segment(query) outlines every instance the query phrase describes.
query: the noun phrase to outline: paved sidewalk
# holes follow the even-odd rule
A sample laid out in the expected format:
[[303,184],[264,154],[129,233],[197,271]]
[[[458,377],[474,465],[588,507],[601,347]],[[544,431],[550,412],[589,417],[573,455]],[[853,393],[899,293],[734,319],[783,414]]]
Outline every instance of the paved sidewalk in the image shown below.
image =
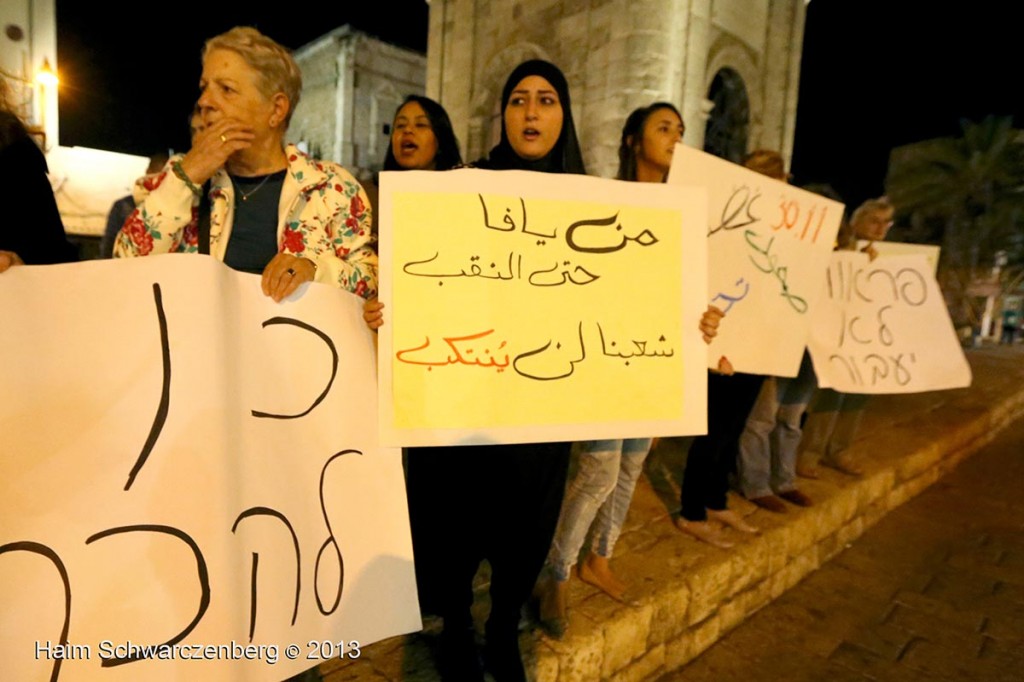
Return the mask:
[[849,548],[743,624],[682,670],[664,676],[661,681],[716,682],[878,680],[882,681],[925,680],[1018,681],[1024,679],[1024,417],[989,445],[917,498],[890,513]]
[[[570,630],[560,642],[532,632],[524,633],[521,642],[531,679],[541,682],[680,679],[793,680],[863,679],[886,660],[901,660],[908,676],[883,679],[948,679],[923,673],[923,658],[937,647],[952,653],[952,641],[919,637],[908,619],[940,620],[957,612],[952,602],[939,607],[926,600],[943,600],[942,589],[976,601],[991,630],[972,622],[978,661],[1006,658],[1006,637],[1024,618],[1007,619],[981,603],[982,596],[1001,603],[999,588],[1020,597],[1021,588],[999,576],[1005,562],[1024,562],[1014,544],[991,523],[988,544],[968,544],[968,530],[958,545],[949,527],[970,528],[971,514],[941,510],[904,532],[890,535],[889,545],[908,551],[901,563],[876,552],[861,560],[881,569],[891,584],[884,589],[874,582],[826,585],[818,595],[800,598],[787,590],[818,580],[819,568],[895,510],[941,478],[1024,411],[1024,348],[993,347],[969,352],[975,382],[967,389],[871,399],[855,449],[864,457],[869,472],[859,480],[827,469],[819,481],[801,481],[801,488],[815,500],[815,507],[771,515],[731,493],[730,504],[763,530],[759,536],[729,535],[738,545],[726,552],[682,535],[671,522],[679,507],[679,486],[688,440],[665,439],[649,458],[613,560],[616,572],[631,583],[631,604],[623,605],[574,578],[570,584]],[[321,667],[325,682],[423,682],[439,679],[431,656],[440,622],[428,619],[425,633],[388,640],[363,649],[364,656],[356,661],[327,663]],[[708,649],[746,621],[755,622],[772,602],[790,609],[769,624],[768,634],[753,635],[719,655]],[[965,566],[987,557],[996,575],[983,582],[962,575]],[[826,635],[819,623],[832,614],[852,614],[843,635]],[[476,620],[482,624],[488,607],[486,570],[477,579]],[[1021,466],[1007,470],[1000,484],[1024,492]],[[732,659],[754,661],[754,667],[730,677],[725,662]],[[951,543],[944,554],[928,554],[927,538],[947,539]],[[868,565],[838,563],[847,580],[868,571]],[[755,662],[767,659],[777,647],[776,667],[760,675]],[[1005,507],[1006,523],[1020,525],[1021,510]],[[711,666],[703,677],[690,677],[701,663]],[[913,560],[909,552],[916,546],[925,554]],[[692,660],[693,664],[677,677],[673,673]],[[874,624],[884,628],[876,633],[863,630]],[[897,637],[903,631],[914,633],[910,640]]]

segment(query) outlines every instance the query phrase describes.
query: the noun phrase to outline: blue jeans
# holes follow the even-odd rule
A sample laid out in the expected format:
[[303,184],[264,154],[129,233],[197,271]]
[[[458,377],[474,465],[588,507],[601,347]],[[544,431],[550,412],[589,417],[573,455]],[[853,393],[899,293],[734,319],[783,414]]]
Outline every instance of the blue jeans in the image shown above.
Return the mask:
[[740,492],[748,499],[795,490],[797,452],[801,439],[801,418],[815,391],[816,379],[809,354],[805,351],[798,374],[792,378],[767,378],[749,416],[739,442],[739,454],[737,462],[737,475]]
[[801,452],[806,461],[812,464],[822,461],[836,463],[842,459],[856,437],[863,414],[869,399],[869,395],[840,393],[830,389],[820,389],[816,395],[808,413],[808,418],[804,426],[804,435]]
[[651,445],[651,439],[593,440],[580,444],[579,468],[567,490],[547,562],[551,576],[560,581],[566,581],[589,532],[591,538],[591,551],[603,557],[610,557],[623,525],[643,464]]

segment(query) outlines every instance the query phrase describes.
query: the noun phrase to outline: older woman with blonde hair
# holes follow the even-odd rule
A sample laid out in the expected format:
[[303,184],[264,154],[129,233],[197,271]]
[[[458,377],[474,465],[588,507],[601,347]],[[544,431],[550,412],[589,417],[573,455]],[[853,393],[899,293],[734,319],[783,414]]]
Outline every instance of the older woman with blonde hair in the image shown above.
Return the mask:
[[289,295],[308,280],[324,283],[367,297],[376,293],[377,259],[371,247],[370,207],[364,190],[348,172],[336,164],[311,160],[293,146],[284,144],[285,132],[301,92],[301,72],[286,49],[254,28],[238,27],[206,41],[198,105],[200,127],[187,154],[172,158],[164,172],[148,184],[148,195],[126,222],[115,243],[115,256],[125,257],[174,252],[208,253],[235,269],[262,275],[262,292],[278,301]]

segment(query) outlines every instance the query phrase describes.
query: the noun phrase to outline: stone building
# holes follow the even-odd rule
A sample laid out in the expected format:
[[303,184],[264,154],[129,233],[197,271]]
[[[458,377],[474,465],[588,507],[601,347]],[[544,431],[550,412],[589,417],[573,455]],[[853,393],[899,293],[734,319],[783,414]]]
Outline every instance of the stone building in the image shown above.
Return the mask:
[[499,101],[505,78],[518,63],[528,58],[544,58],[562,67],[570,84],[575,118],[589,172],[611,178],[617,167],[617,148],[623,122],[632,109],[662,99],[679,105],[687,127],[684,143],[736,160],[753,148],[774,148],[790,158],[793,145],[806,0],[489,0],[431,0],[427,68],[427,94],[441,101],[449,112],[467,159],[480,158],[496,141],[500,132]]
[[407,94],[424,94],[426,59],[422,54],[386,43],[343,25],[295,51],[293,56],[303,72],[303,91],[289,128],[289,139],[304,142],[314,157],[340,162],[361,178],[381,168],[390,135],[390,125],[395,110]]

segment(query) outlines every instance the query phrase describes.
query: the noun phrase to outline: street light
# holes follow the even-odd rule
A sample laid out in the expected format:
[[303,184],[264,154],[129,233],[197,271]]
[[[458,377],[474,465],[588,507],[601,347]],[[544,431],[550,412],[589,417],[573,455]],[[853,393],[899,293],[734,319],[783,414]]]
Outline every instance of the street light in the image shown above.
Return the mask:
[[57,74],[50,65],[48,58],[44,58],[42,64],[35,77],[36,82],[42,86],[54,86],[58,85],[59,81]]

